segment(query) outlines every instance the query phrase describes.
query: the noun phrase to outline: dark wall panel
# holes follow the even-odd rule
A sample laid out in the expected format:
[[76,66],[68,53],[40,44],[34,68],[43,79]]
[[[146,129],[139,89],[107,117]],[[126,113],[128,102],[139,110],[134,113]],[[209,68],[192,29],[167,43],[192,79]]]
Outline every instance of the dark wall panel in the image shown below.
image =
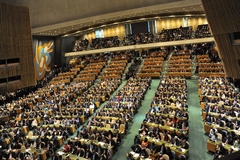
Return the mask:
[[72,48],[75,42],[76,38],[77,37],[73,36],[71,37],[63,37],[61,40],[61,56],[62,60],[61,64],[62,66],[67,64],[67,63],[71,58],[72,57],[67,57],[66,59],[65,54],[67,52],[71,52],[72,50]]
[[28,7],[17,6],[4,3],[0,2],[0,43],[0,60],[3,60],[17,58],[19,59],[19,63],[13,64],[8,64],[0,68],[0,78],[6,78],[14,76],[21,75],[21,80],[16,81],[3,84],[0,85],[0,92],[8,91],[35,85],[36,83],[34,76],[33,56],[32,45],[32,41],[30,21],[29,11]]
[[65,57],[62,57],[61,54],[61,36],[57,36],[56,38],[55,36],[55,63],[57,66],[61,66],[62,62],[62,59],[65,59]]
[[147,33],[148,31],[148,23],[146,22],[140,22],[138,23],[133,23],[131,24],[132,28],[132,32],[133,34],[142,33]]

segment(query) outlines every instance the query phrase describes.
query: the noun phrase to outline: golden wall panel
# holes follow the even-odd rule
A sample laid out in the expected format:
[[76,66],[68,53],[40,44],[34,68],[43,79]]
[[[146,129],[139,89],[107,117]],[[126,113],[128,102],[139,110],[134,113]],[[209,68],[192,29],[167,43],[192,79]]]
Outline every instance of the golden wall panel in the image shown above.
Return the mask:
[[[160,32],[164,29],[168,29],[179,28],[180,26],[184,26],[183,19],[182,17],[173,18],[175,17],[171,18],[164,18],[157,20],[157,26],[158,32]],[[207,20],[206,17],[188,17],[188,26],[192,26],[194,31],[195,30],[196,30],[198,25],[207,24]]]
[[[103,29],[104,35],[104,37],[108,37],[117,36],[121,39],[123,39],[125,35],[125,29],[124,25],[114,25],[116,26],[111,26]],[[85,38],[89,40],[91,43],[93,38],[94,40],[96,37],[96,36],[95,32],[91,32],[83,35],[83,39],[85,39]]]

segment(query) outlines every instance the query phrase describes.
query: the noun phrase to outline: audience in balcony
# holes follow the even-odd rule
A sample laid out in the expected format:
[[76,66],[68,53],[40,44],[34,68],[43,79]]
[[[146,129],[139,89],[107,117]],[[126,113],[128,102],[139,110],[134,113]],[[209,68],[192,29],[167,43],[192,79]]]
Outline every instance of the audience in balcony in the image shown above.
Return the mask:
[[190,39],[192,34],[192,27],[184,27],[180,26],[179,28],[169,29],[164,29],[159,33],[158,40],[159,42],[172,41],[179,40]]
[[[196,31],[194,33],[196,34],[193,34],[192,28],[191,26],[185,27],[180,26],[179,28],[168,29],[164,29],[159,33],[157,38],[154,37],[153,33],[149,32],[145,33],[130,34],[126,36],[121,40],[120,40],[118,36],[109,37],[101,38],[96,38],[92,40],[92,43],[90,43],[90,48],[93,49],[97,49],[115,47],[122,45],[125,46],[140,44],[144,44],[156,42],[164,42],[169,41],[182,40],[194,38],[199,38],[210,37],[211,35],[208,25],[209,24],[203,24],[205,25],[200,25],[198,26]],[[75,41],[75,44],[73,48],[73,51],[80,51],[87,50],[88,48],[89,43],[88,39],[80,40],[79,39]]]
[[208,24],[204,24],[202,25],[198,25],[197,30],[195,32],[195,38],[201,38],[210,37],[211,35],[211,34]]
[[95,49],[108,48],[115,47],[119,46],[120,42],[119,38],[117,37],[119,36],[113,36],[113,37],[97,38],[93,39],[91,44],[91,48]]
[[133,45],[140,44],[152,43],[154,40],[154,35],[150,32],[146,33],[142,33],[134,34],[130,34],[125,37],[124,38],[122,42],[123,46]]
[[79,51],[87,50],[88,45],[89,43],[88,39],[83,39],[85,40],[76,40],[74,46],[73,50],[74,52]]

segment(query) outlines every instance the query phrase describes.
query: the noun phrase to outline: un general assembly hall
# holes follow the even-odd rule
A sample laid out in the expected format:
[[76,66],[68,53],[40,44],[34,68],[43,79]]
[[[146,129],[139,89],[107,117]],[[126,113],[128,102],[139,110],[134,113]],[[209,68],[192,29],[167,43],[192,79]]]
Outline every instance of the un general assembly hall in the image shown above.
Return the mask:
[[240,0],[40,0],[0,0],[0,160],[240,160],[240,153],[240,77]]

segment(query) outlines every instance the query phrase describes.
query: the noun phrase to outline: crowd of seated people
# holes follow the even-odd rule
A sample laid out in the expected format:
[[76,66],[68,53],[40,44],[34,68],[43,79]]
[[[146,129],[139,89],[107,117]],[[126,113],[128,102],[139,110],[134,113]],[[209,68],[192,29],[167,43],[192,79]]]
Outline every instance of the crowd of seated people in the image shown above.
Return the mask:
[[156,41],[162,42],[169,41],[182,40],[187,39],[191,39],[192,33],[192,29],[191,25],[190,27],[184,27],[180,26],[179,28],[168,29],[164,29],[160,32],[158,36],[158,40]]
[[170,76],[178,76],[191,77],[192,73],[192,65],[191,56],[189,52],[190,51],[186,49],[184,50],[179,50],[179,47],[175,46],[174,47],[174,52],[169,61],[168,68],[167,72],[168,71],[167,75]]
[[133,45],[140,44],[153,43],[154,41],[154,35],[150,32],[146,33],[142,33],[134,34],[130,34],[125,37],[124,38],[122,41],[123,46]]
[[[46,92],[54,93],[50,94],[46,93],[46,95],[42,97],[40,101],[35,99],[36,93],[29,95],[25,98],[20,99],[11,103],[6,104],[7,109],[3,110],[4,114],[3,115],[1,111],[1,131],[9,130],[10,133],[12,128],[13,131],[12,134],[3,134],[4,139],[3,137],[0,143],[3,150],[2,154],[7,160],[10,153],[13,158],[18,158],[23,159],[24,154],[20,154],[26,150],[34,151],[34,148],[40,149],[41,155],[45,157],[50,157],[52,153],[56,151],[57,148],[61,146],[61,141],[67,139],[69,135],[73,134],[76,128],[80,126],[81,122],[79,118],[80,116],[85,114],[83,110],[79,109],[83,106],[78,106],[78,108],[71,103],[74,99],[74,96],[72,96],[73,90],[72,88],[64,91],[65,93],[60,92],[55,92],[50,88],[46,88]],[[15,144],[19,142],[21,143],[21,153],[19,150],[19,148],[15,148],[10,145]],[[82,87],[87,87],[87,83],[82,83],[78,89]],[[60,142],[55,144],[55,140]],[[63,106],[66,109],[62,109]]]
[[[120,45],[126,46],[140,44],[144,44],[156,42],[162,42],[180,40],[191,39],[192,37],[193,39],[192,34],[193,31],[191,26],[185,27],[180,26],[179,28],[168,29],[164,29],[159,33],[157,38],[153,37],[155,36],[150,32],[144,33],[130,34],[125,37],[121,40],[116,36],[103,38],[97,38],[92,40],[92,43],[90,43],[91,48],[96,49],[105,48],[116,47]],[[199,25],[196,30],[194,35],[194,38],[201,38],[210,37],[211,35],[210,28],[209,30],[208,24],[203,24],[205,25]],[[82,40],[76,40],[73,49],[73,51],[79,51],[86,50],[88,45],[88,41],[89,40],[86,39]]]
[[104,72],[103,73],[102,72],[101,79],[116,78],[121,78],[122,75],[127,65],[128,61],[126,59],[124,60],[112,59],[112,60],[109,64]]
[[108,48],[115,47],[119,46],[120,42],[119,38],[118,36],[114,36],[112,37],[108,37],[100,38],[92,39],[91,48],[97,49],[104,48]]
[[88,64],[78,75],[74,80],[75,82],[88,81],[95,81],[99,75],[102,71],[102,70],[106,65],[106,61],[96,61],[98,62],[93,62]]
[[65,72],[70,70],[70,66],[68,65],[67,65],[63,67],[57,67],[53,69],[48,73],[46,75],[42,80],[38,81],[36,86],[32,86],[15,90],[16,91],[11,91],[0,94],[0,106],[2,106],[7,103],[11,103],[13,100],[17,100],[20,96],[21,97],[25,96],[32,92],[36,91],[37,89],[46,85],[57,75],[60,73]]
[[213,78],[201,77],[199,80],[199,89],[200,99],[202,111],[202,115],[205,122],[204,126],[206,132],[209,136],[209,141],[206,143],[212,143],[215,147],[213,150],[209,148],[207,149],[214,152],[214,159],[216,159],[237,151],[240,150],[240,130],[239,132],[240,126],[239,116],[240,114],[240,93],[236,93],[230,83],[226,78]]
[[160,47],[162,48],[156,47],[156,48],[152,48],[148,50],[142,50],[141,55],[141,56],[144,60],[144,58],[154,57],[152,58],[157,57],[163,57],[165,60],[169,53],[169,48],[167,47]]
[[126,79],[127,81],[130,77],[135,76],[136,76],[136,74],[141,64],[142,60],[140,57],[135,57],[133,60],[133,61],[128,69],[128,71],[126,73]]
[[[100,103],[105,101],[114,90],[120,85],[121,79],[113,80],[106,79],[105,81],[102,81],[93,87],[93,81],[84,81],[76,83],[75,82],[68,84],[49,84],[30,92],[30,93],[9,102],[5,102],[5,107],[0,109],[0,134],[1,138],[0,145],[2,148],[0,155],[7,159],[10,157],[24,159],[25,156],[28,156],[28,150],[31,154],[34,152],[44,159],[51,157],[54,153],[68,137],[74,133],[76,128],[79,128],[81,124],[85,121],[85,118],[89,117]],[[21,146],[14,147],[20,141]],[[66,72],[62,72],[64,76]],[[12,147],[11,144],[15,144]]]
[[[224,68],[222,62],[221,64],[221,59],[219,58],[218,53],[215,48],[209,47],[204,54],[197,55],[198,66],[197,67],[196,71],[199,75],[200,76],[204,77],[207,76],[207,77],[212,76],[224,77],[225,76],[224,72]],[[205,48],[204,46],[201,47]],[[204,51],[203,49],[202,51]]]
[[162,158],[167,158],[171,160],[180,159],[185,159],[188,157],[188,153],[189,145],[187,141],[188,139],[188,116],[187,109],[188,111],[188,106],[186,102],[187,98],[186,83],[186,79],[178,77],[164,77],[161,81],[158,88],[149,110],[146,115],[139,130],[139,134],[135,137],[133,146],[131,147],[132,151],[127,154],[128,158],[132,159],[145,158],[154,159],[158,160]]
[[139,72],[139,73],[136,74],[141,77],[146,77],[159,78],[162,70],[162,67],[164,59],[167,57],[168,53],[168,49],[163,47],[164,48],[155,48],[148,50],[143,50],[141,54],[141,56],[143,59],[143,64]]
[[83,39],[85,40],[76,40],[74,45],[73,50],[74,52],[79,51],[87,50],[89,43],[88,39]]
[[210,37],[211,35],[210,29],[208,25],[209,24],[204,24],[202,25],[198,25],[198,26],[195,32],[195,38],[201,38]]
[[134,115],[141,104],[141,102],[144,98],[144,96],[152,80],[148,78],[135,78],[131,77],[127,82],[124,87],[120,89],[116,95],[107,102],[94,116],[90,118],[86,126],[84,125],[78,132],[76,137],[68,140],[67,147],[62,148],[64,152],[88,159],[99,159],[106,160],[111,159],[114,153],[118,146],[121,142],[121,140],[125,133],[128,127],[128,123],[131,123]]
[[164,59],[163,57],[159,57],[155,56],[157,57],[149,57],[144,59],[144,62],[138,74],[137,75],[141,77],[146,77],[159,78],[162,70],[162,67]]

